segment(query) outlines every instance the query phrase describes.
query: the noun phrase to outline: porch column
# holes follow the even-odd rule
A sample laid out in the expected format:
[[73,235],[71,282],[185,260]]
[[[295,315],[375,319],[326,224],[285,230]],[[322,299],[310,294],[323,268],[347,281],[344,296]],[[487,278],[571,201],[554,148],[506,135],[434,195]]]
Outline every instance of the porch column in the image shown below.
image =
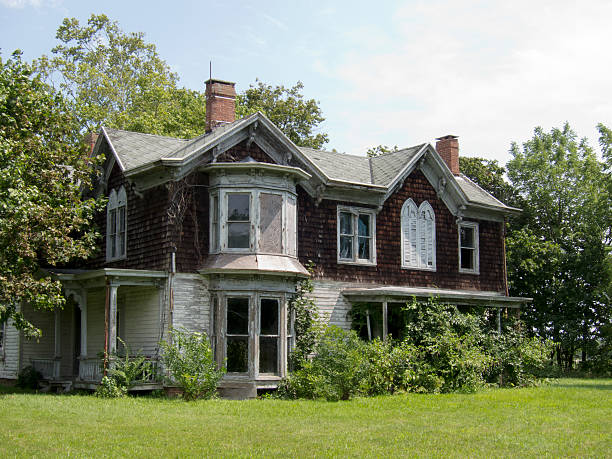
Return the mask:
[[119,285],[111,281],[110,286],[109,313],[108,350],[109,354],[113,354],[116,353],[117,331],[117,290]]
[[53,378],[59,378],[61,359],[61,312],[58,308],[54,311],[55,317],[55,333],[54,340],[55,348],[54,346]]
[[386,341],[387,339],[388,329],[387,318],[387,314],[388,304],[386,300],[382,302],[382,319],[383,325],[382,323],[383,331],[383,340]]
[[501,307],[498,307],[497,310],[497,330],[500,335],[502,331],[501,318]]
[[80,350],[81,348],[81,359],[87,359],[87,295],[86,291],[83,291],[81,297],[81,301],[78,305],[80,309],[81,313],[80,317],[81,323]]

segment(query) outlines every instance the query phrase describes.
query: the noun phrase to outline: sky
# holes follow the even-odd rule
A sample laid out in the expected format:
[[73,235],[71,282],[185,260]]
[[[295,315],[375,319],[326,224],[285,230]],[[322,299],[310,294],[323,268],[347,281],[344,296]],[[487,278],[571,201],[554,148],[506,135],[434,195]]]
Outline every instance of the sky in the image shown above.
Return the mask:
[[182,86],[203,91],[211,60],[213,78],[234,81],[239,92],[259,79],[268,84],[290,86],[302,80],[306,97],[318,100],[326,120],[320,128],[331,138],[325,148],[363,156],[368,148],[378,145],[406,147],[426,142],[435,143],[435,138],[448,134],[459,135],[460,155],[486,157],[504,164],[511,158],[509,151],[512,142],[522,143],[531,138],[536,125],[547,131],[568,121],[580,137],[587,137],[591,146],[597,147],[597,122],[612,127],[612,58],[609,51],[612,40],[612,0],[570,1],[565,0],[461,1],[314,1],[168,1],[0,0],[0,51],[5,59],[18,47],[28,61],[48,53],[56,44],[55,33],[64,17],[74,17],[84,24],[92,13],[107,15],[127,32],[144,32],[146,40],[156,45],[159,54],[179,76]]

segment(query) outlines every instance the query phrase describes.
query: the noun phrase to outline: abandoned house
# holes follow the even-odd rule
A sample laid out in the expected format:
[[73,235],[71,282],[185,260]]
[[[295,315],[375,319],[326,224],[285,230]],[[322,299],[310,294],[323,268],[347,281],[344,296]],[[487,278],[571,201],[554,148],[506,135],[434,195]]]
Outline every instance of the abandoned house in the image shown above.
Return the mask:
[[[259,389],[274,388],[287,371],[287,357],[293,342],[292,319],[288,304],[300,279],[312,275],[314,283],[313,297],[324,321],[347,329],[351,327],[351,304],[365,304],[382,319],[368,321],[367,336],[386,337],[394,328],[394,311],[411,298],[435,297],[460,305],[484,305],[498,310],[519,307],[523,299],[508,296],[505,266],[504,221],[517,210],[503,204],[460,173],[458,139],[452,135],[439,138],[435,146],[425,143],[372,158],[297,147],[261,112],[235,121],[235,84],[213,79],[206,82],[206,134],[187,140],[103,128],[92,140],[92,155],[104,155],[104,172],[98,191],[109,197],[106,211],[97,221],[103,235],[98,255],[77,269],[55,270],[70,301],[61,312],[36,311],[23,304],[22,312],[44,332],[39,341],[23,339],[10,324],[0,330],[0,378],[14,379],[21,368],[32,364],[49,380],[71,384],[75,387],[94,387],[102,376],[101,353],[116,350],[122,341],[156,361],[160,343],[174,326],[208,333],[218,362],[225,362],[227,372],[219,390],[251,397]],[[157,387],[155,381],[143,381],[142,387]],[[312,274],[305,267],[312,261]]]

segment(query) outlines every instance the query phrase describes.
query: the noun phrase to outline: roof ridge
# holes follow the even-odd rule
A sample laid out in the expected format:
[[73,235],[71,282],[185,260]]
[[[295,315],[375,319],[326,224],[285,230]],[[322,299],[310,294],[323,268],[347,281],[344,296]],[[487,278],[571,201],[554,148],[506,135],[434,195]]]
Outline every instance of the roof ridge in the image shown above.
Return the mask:
[[170,139],[180,141],[187,142],[193,139],[182,139],[178,137],[167,136],[163,135],[147,133],[122,129],[113,128],[109,127],[101,126],[101,128],[102,128],[108,132],[109,130],[123,132],[131,134],[135,134],[139,135]]

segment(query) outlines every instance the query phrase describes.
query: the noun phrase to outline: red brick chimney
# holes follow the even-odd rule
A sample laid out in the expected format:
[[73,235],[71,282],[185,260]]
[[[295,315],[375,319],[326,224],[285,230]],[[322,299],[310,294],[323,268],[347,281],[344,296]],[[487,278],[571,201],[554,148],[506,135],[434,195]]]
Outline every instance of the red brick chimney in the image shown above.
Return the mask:
[[99,135],[94,132],[90,132],[85,135],[83,142],[87,145],[88,149],[87,154],[88,152],[88,157],[92,157],[91,156]]
[[460,172],[459,167],[459,148],[458,137],[453,135],[447,135],[436,139],[436,149],[438,153],[445,162],[454,175],[459,175]]
[[205,82],[206,86],[206,132],[209,132],[221,125],[235,121],[235,99],[236,95],[235,88],[235,83],[214,79],[210,79]]

